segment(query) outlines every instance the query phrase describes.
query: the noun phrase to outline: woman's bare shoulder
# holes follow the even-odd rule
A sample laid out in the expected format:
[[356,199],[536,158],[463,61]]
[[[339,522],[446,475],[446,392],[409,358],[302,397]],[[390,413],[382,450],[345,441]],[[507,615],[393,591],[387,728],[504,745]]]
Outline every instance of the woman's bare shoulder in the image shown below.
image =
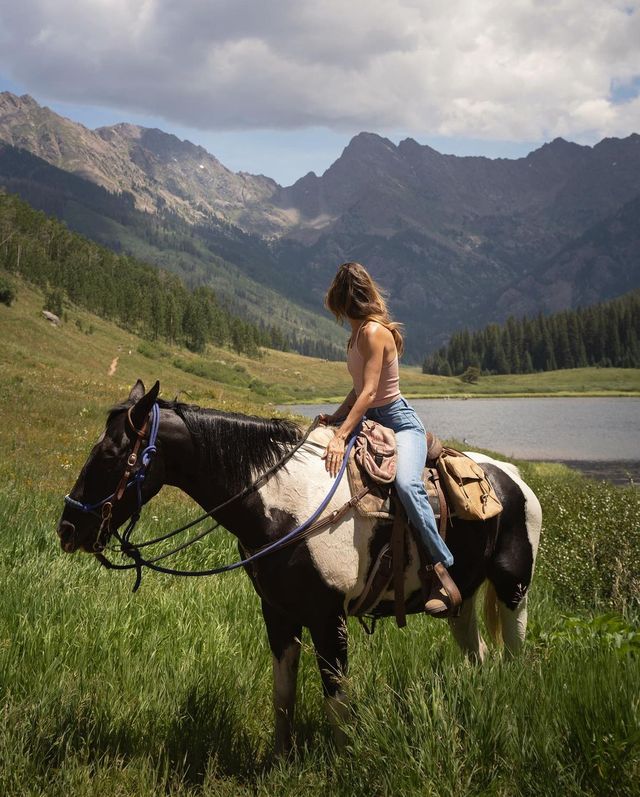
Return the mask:
[[377,321],[372,320],[367,322],[363,325],[361,334],[370,338],[374,336],[378,336],[382,338],[393,337],[391,331],[384,325]]
[[369,321],[361,328],[361,337],[370,345],[387,345],[389,342],[394,343],[393,335],[389,329],[382,324],[376,321]]

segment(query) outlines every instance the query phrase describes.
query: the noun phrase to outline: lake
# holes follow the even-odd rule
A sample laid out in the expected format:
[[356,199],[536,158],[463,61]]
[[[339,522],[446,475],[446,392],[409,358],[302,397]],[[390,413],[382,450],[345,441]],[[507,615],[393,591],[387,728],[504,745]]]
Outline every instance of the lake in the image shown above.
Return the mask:
[[[427,429],[434,431],[441,438],[458,440],[464,444],[465,449],[486,448],[514,458],[561,461],[572,464],[593,475],[603,475],[613,462],[621,473],[618,481],[627,481],[630,473],[636,482],[640,480],[640,398],[523,398],[479,399],[414,399],[410,401]],[[288,411],[312,417],[321,412],[331,412],[336,405],[286,405]]]

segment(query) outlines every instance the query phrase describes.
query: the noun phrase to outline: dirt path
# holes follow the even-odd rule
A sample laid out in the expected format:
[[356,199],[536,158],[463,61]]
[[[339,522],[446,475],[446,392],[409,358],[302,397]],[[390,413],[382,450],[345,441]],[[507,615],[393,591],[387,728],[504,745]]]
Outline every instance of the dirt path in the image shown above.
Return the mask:
[[109,368],[107,376],[112,376],[115,374],[117,367],[119,359],[119,357],[115,357],[112,361]]

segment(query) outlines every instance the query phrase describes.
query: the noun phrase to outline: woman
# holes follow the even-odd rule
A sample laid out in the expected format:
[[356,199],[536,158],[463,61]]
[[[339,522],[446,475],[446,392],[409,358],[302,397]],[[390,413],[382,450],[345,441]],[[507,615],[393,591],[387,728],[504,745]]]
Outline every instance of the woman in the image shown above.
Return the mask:
[[460,593],[446,570],[453,564],[453,556],[438,533],[434,516],[422,480],[427,451],[425,430],[417,415],[400,393],[398,358],[403,350],[403,340],[398,323],[391,320],[384,298],[379,288],[361,264],[349,262],[340,266],[325,298],[325,304],[339,322],[346,319],[352,328],[347,351],[347,366],[353,380],[353,389],[333,415],[322,415],[321,421],[330,425],[339,425],[324,454],[327,471],[335,478],[343,459],[346,440],[364,416],[392,429],[395,433],[397,448],[397,472],[395,485],[400,499],[414,528],[418,531],[425,551],[433,563],[433,573],[438,577],[431,580],[431,591],[424,610],[432,616],[449,617],[461,603]]

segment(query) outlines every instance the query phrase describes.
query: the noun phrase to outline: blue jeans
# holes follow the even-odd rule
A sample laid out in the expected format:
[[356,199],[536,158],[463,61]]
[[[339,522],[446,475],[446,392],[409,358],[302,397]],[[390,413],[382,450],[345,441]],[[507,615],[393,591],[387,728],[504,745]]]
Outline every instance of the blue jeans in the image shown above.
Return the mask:
[[403,397],[380,407],[368,409],[366,417],[392,429],[395,433],[397,448],[397,472],[395,484],[399,497],[411,523],[420,535],[424,548],[434,563],[442,562],[448,569],[453,563],[453,556],[439,534],[437,529],[435,517],[422,481],[422,474],[425,464],[427,452],[425,429],[415,411]]

